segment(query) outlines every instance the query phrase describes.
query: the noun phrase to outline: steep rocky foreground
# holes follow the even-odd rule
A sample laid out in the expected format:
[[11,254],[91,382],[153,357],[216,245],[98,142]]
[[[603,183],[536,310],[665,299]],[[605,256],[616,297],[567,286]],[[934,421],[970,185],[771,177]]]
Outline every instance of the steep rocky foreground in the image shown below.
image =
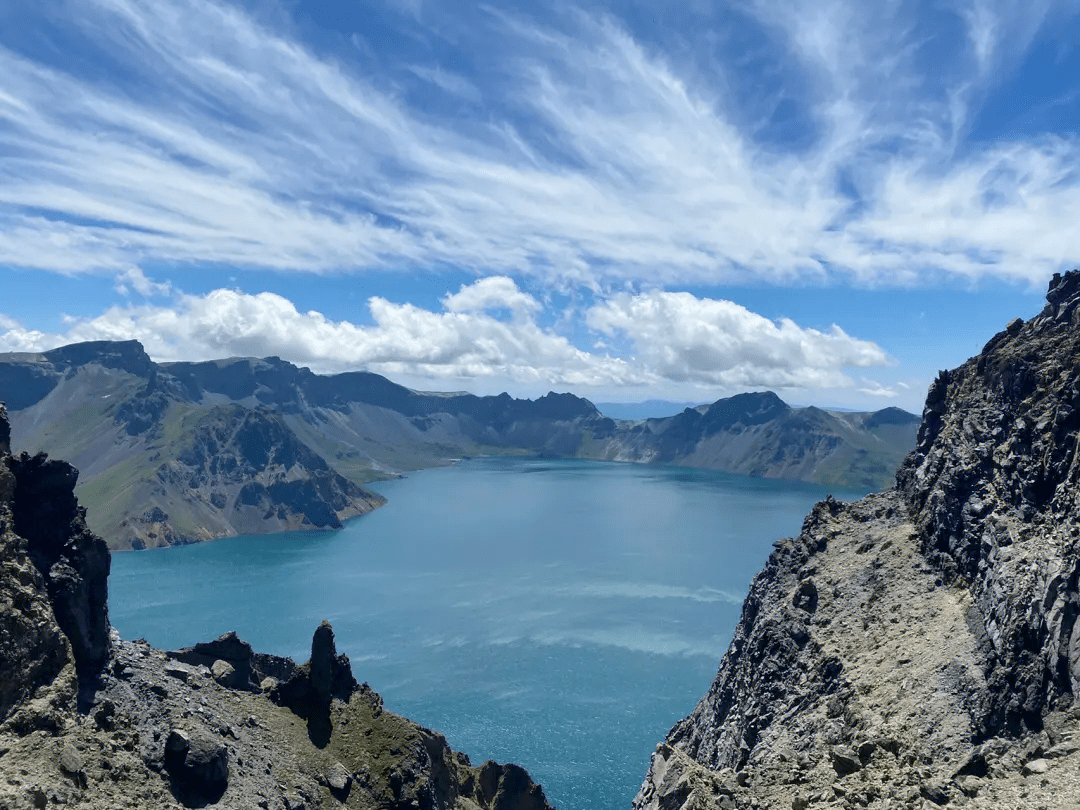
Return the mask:
[[853,504],[825,501],[813,509],[797,538],[780,541],[750,589],[736,634],[707,695],[658,747],[634,808],[693,808],[921,807],[1047,808],[1080,807],[1080,590],[1080,377],[1080,272],[1053,279],[1043,312],[1026,324],[1016,319],[961,368],[942,373],[930,389],[916,447],[899,471],[896,488]]
[[259,654],[231,634],[186,650],[163,652],[141,642],[123,642],[109,629],[106,604],[109,553],[103,540],[89,531],[73,494],[77,472],[66,463],[9,454],[7,416],[0,405],[0,809],[9,810],[66,806],[99,809],[200,807],[277,810],[329,808],[421,808],[427,810],[548,810],[544,794],[521,767],[488,762],[475,768],[440,735],[384,710],[379,695],[354,680],[348,658],[337,653],[331,628],[325,622],[314,633],[310,662],[298,667],[291,659]]

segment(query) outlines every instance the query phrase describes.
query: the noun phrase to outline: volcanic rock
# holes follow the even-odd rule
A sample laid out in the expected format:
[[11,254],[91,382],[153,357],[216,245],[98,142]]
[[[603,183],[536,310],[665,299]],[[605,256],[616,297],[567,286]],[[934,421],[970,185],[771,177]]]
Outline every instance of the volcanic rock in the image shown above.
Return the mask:
[[[1014,320],[961,368],[941,372],[929,390],[915,449],[906,459],[891,490],[848,504],[829,499],[814,506],[797,538],[780,540],[750,588],[733,641],[706,696],[658,747],[634,806],[637,810],[714,808],[731,785],[730,774],[753,773],[753,779],[735,779],[735,805],[787,807],[796,791],[826,806],[861,807],[932,806],[1034,808],[1080,806],[1080,744],[1080,628],[1080,377],[1080,272],[1053,278],[1044,311],[1028,322]],[[807,764],[793,777],[790,756]]]

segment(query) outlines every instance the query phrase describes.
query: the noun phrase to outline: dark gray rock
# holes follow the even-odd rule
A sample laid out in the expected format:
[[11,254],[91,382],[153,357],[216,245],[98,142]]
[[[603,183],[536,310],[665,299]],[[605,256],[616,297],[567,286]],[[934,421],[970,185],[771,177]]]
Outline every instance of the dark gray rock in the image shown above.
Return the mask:
[[62,770],[69,775],[78,775],[83,770],[84,764],[82,756],[79,753],[72,745],[69,744],[64,746],[61,752],[59,763]]
[[1025,728],[1038,731],[1046,714],[1070,702],[1080,683],[1080,588],[1080,548],[1070,539],[1079,526],[1080,492],[1074,460],[1076,436],[1080,427],[1080,387],[1074,370],[1080,354],[1080,273],[1072,272],[1052,280],[1043,312],[1025,324],[1014,322],[990,341],[979,356],[939,378],[930,391],[917,445],[898,474],[898,485],[910,503],[922,535],[926,556],[948,580],[962,583],[975,596],[977,619],[987,640],[987,676],[994,687],[983,728],[986,735]]
[[212,676],[217,683],[230,688],[235,688],[243,683],[236,670],[229,662],[219,659],[213,663],[211,670]]
[[229,768],[228,763],[228,749],[219,737],[202,730],[172,729],[166,739],[163,762],[171,780],[174,795],[187,807],[204,806],[218,801],[224,793],[228,785]]
[[325,619],[316,630],[313,636],[311,658],[307,663],[295,669],[289,679],[272,687],[270,693],[274,700],[307,720],[309,736],[318,747],[324,747],[329,740],[332,730],[330,715],[330,706],[333,699],[347,700],[358,687],[352,672],[348,656],[337,654],[332,628]]
[[351,780],[351,776],[341,763],[335,763],[329,770],[326,777],[327,785],[334,791],[339,792],[343,792],[350,786]]
[[86,527],[85,512],[78,504],[74,494],[78,472],[66,462],[49,460],[43,453],[32,457],[24,454],[17,458],[8,457],[6,463],[15,480],[12,508],[15,533],[26,539],[27,552],[43,578],[57,623],[70,643],[81,681],[90,681],[97,675],[108,658],[109,644],[109,628],[107,608],[107,580],[112,560],[105,542]]
[[[250,645],[239,638],[235,632],[231,631],[210,642],[202,642],[191,647],[166,653],[170,659],[193,667],[206,666],[219,683],[234,689],[256,689],[262,677],[252,666],[253,652]],[[231,668],[231,672],[226,671],[225,666]],[[216,665],[218,670],[214,671]]]
[[859,770],[862,766],[862,762],[856,753],[850,749],[845,747],[836,747],[831,753],[830,761],[833,768],[836,772],[838,776],[846,776]]

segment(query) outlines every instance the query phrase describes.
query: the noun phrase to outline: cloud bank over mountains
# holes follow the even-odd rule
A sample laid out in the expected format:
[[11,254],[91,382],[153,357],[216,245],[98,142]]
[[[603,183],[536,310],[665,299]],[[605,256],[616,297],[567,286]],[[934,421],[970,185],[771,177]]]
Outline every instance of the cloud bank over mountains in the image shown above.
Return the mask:
[[40,351],[75,341],[139,339],[156,360],[171,360],[274,355],[325,372],[364,368],[392,376],[407,375],[446,380],[505,379],[529,385],[589,388],[648,388],[665,383],[686,383],[708,392],[753,388],[851,388],[857,384],[841,369],[886,365],[889,357],[876,344],[848,336],[836,326],[828,333],[801,327],[789,320],[776,323],[728,301],[701,299],[687,293],[620,294],[589,307],[583,318],[598,334],[629,339],[632,349],[627,357],[583,351],[537,319],[543,305],[507,277],[487,277],[442,298],[443,311],[430,311],[408,303],[398,304],[376,296],[368,300],[373,325],[330,320],[317,311],[301,312],[286,298],[272,293],[249,294],[221,288],[204,295],[176,294],[168,305],[148,303],[114,308],[95,318],[71,319],[64,334],[50,334],[28,329],[11,318],[0,321],[0,351]]

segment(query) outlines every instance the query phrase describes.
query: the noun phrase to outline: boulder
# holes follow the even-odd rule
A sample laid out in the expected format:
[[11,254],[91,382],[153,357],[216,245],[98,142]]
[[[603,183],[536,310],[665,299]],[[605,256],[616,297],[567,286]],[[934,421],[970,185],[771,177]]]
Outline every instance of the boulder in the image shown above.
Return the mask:
[[200,806],[218,801],[224,793],[228,783],[228,749],[220,738],[201,729],[188,731],[174,728],[169,732],[164,751],[164,764],[171,781],[174,794],[187,806]]
[[212,676],[216,682],[223,686],[234,688],[240,685],[240,679],[234,666],[227,661],[219,659],[215,661],[211,667]]

